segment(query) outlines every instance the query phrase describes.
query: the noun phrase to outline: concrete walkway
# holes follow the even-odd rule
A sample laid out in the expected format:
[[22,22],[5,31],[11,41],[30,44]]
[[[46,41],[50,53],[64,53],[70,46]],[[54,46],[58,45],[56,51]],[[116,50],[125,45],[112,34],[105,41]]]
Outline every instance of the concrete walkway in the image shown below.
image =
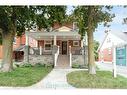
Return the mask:
[[68,84],[67,81],[66,75],[71,72],[73,71],[82,70],[84,69],[54,69],[51,71],[52,72],[48,74],[43,80],[36,84],[30,87],[33,88],[41,88],[56,89],[75,89],[75,88]]

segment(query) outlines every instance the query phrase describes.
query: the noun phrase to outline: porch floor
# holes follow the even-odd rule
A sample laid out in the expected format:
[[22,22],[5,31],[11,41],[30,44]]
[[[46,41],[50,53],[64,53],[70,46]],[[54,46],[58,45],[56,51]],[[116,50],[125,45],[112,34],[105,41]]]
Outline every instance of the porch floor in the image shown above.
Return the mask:
[[69,63],[69,56],[67,55],[59,55],[58,58],[57,64],[56,68],[62,68],[60,69],[64,68],[62,69],[66,68],[70,68]]

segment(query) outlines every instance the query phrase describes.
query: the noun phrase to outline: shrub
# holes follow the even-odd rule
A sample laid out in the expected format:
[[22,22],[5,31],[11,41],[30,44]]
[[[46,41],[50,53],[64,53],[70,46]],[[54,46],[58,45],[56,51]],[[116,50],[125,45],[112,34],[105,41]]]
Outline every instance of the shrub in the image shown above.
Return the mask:
[[33,65],[29,63],[26,63],[21,66],[22,67],[33,67]]
[[45,64],[45,67],[54,67],[54,65],[52,64]]
[[78,64],[74,63],[76,64],[72,64],[72,68],[84,69],[88,69],[88,66]]
[[45,67],[45,64],[39,63],[37,63],[33,66],[41,67]]

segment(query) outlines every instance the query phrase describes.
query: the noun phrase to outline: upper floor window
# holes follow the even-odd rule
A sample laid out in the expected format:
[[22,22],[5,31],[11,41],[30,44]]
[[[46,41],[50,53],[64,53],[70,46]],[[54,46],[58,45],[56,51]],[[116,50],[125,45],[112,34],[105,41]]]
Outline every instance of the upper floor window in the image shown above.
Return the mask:
[[110,43],[111,42],[111,38],[108,38],[107,41],[107,43]]
[[108,48],[108,54],[110,55],[112,51],[111,52],[111,48]]
[[73,41],[73,46],[79,46],[79,41]]
[[78,30],[78,24],[77,26],[78,23],[77,22],[73,22],[73,30],[76,31]]

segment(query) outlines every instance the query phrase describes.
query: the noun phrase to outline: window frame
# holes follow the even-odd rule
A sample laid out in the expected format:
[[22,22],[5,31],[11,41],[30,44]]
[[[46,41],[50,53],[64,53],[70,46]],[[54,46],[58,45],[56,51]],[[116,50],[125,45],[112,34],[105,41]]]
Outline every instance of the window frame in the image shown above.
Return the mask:
[[[45,52],[49,52],[52,51],[52,44],[52,40],[44,40],[44,49]],[[51,45],[50,49],[51,48],[50,50],[46,50],[46,47],[45,47],[48,43],[49,44]],[[46,41],[51,41],[49,42]]]
[[108,54],[111,55],[112,53],[112,48],[110,48],[112,47],[108,48]]
[[[73,41],[73,46],[79,46],[79,41]],[[78,45],[75,45],[75,43],[78,43]]]

